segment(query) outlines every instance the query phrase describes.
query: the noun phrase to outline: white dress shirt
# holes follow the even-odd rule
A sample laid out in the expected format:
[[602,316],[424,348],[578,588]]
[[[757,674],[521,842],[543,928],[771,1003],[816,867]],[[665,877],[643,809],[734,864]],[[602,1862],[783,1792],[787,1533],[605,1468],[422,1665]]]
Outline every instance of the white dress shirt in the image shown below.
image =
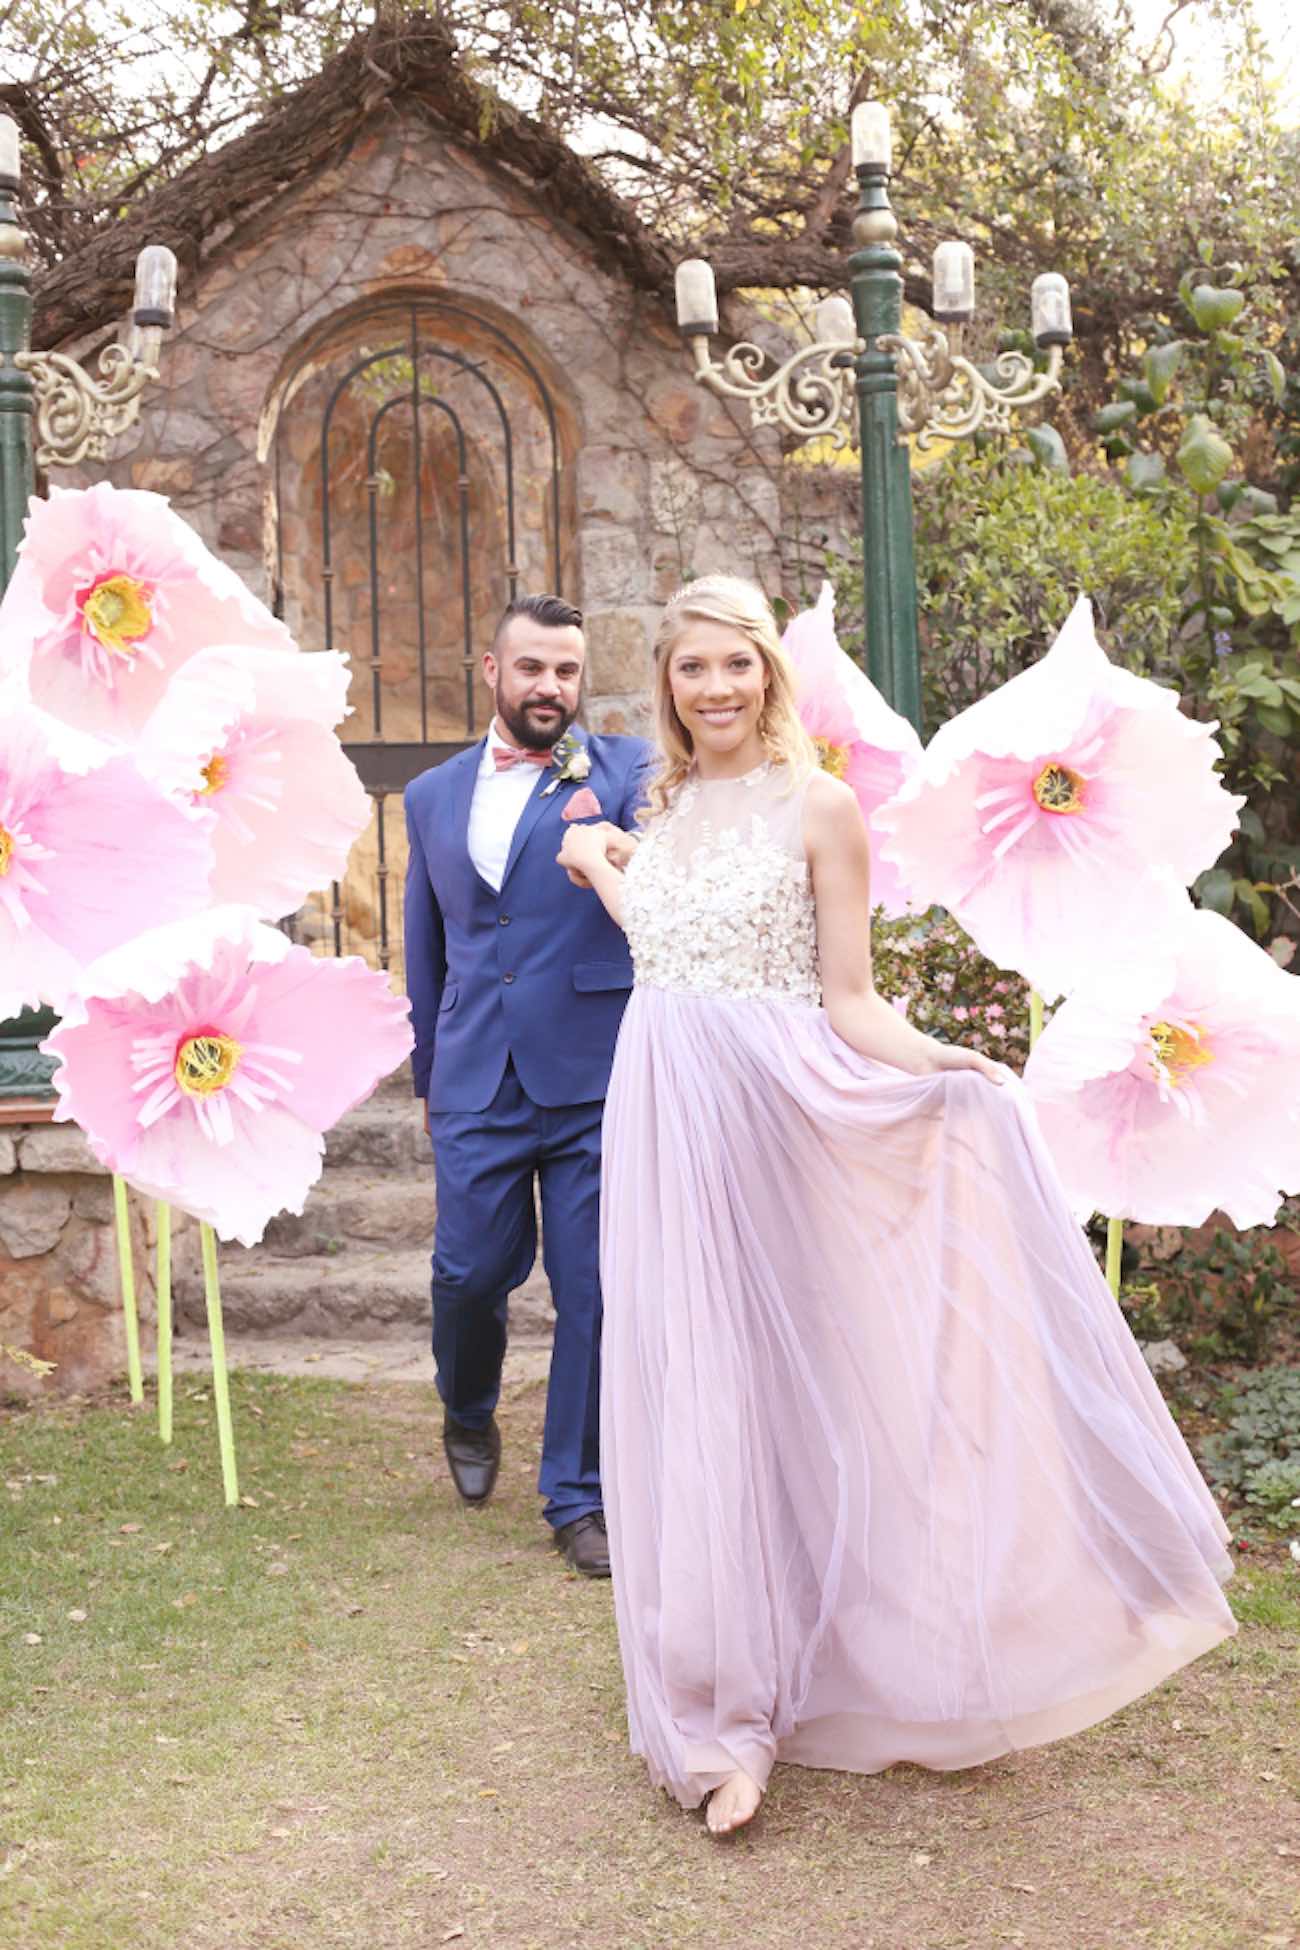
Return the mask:
[[543,770],[529,761],[498,771],[493,753],[498,749],[515,749],[509,742],[501,737],[494,717],[484,748],[471,802],[467,846],[472,864],[487,884],[500,893],[515,829],[526,805],[535,792],[543,789]]

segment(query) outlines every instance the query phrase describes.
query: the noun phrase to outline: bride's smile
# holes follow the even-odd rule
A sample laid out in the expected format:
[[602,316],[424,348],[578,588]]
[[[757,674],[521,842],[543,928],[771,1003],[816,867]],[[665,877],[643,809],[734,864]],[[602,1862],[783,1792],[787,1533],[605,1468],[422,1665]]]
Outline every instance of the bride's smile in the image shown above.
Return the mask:
[[679,720],[704,768],[728,773],[743,770],[762,759],[760,724],[769,679],[763,661],[744,633],[727,625],[700,619],[685,629],[673,653],[669,673],[672,700]]

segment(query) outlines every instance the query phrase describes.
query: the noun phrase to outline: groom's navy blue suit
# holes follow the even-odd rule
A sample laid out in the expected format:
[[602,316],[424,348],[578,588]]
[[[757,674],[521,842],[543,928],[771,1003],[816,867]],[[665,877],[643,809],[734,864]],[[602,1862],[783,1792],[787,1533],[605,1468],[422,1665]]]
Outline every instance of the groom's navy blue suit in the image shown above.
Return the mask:
[[405,900],[405,962],[416,1040],[412,1062],[415,1092],[428,1100],[437,1180],[437,1226],[433,1265],[433,1345],[441,1397],[457,1422],[482,1428],[496,1409],[505,1344],[508,1293],[528,1278],[536,1253],[534,1178],[540,1180],[544,1262],[557,1312],[539,1488],[547,1499],[545,1515],[558,1528],[600,1507],[598,1418],[600,1325],[599,1250],[600,1123],[617,1034],[633,977],[626,941],[593,892],[575,888],[555,862],[564,835],[564,805],[584,786],[596,794],[603,818],[630,831],[642,799],[650,749],[642,739],[578,734],[591,756],[590,776],[546,792],[556,773],[542,770],[515,829],[499,894],[476,871],[468,846],[470,810],[484,749],[482,742],[413,780],[404,794],[410,847]]

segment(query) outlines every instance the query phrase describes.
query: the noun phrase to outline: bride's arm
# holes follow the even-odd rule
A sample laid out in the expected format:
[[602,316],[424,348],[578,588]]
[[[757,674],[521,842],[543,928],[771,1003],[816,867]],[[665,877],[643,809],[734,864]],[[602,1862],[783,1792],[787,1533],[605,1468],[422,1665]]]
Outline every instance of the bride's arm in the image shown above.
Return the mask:
[[855,797],[846,785],[820,774],[810,782],[804,812],[804,839],[815,899],[818,949],[825,1007],[834,1032],[863,1056],[917,1075],[970,1067],[1001,1084],[1003,1077],[994,1063],[976,1052],[941,1043],[917,1030],[876,992],[872,978],[870,936],[870,855],[866,828]]
[[626,852],[613,841],[609,825],[586,825],[574,823],[567,828],[557,860],[577,884],[594,890],[616,924],[622,926],[623,868],[636,842],[629,839]]

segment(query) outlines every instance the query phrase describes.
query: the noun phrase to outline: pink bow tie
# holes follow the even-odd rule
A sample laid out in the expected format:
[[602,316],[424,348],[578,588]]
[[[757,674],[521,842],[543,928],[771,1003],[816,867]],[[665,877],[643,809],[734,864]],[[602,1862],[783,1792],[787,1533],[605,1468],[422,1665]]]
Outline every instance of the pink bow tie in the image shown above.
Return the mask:
[[521,764],[531,764],[541,767],[550,766],[554,757],[550,750],[536,750],[497,746],[493,747],[495,765],[498,771],[506,770]]

